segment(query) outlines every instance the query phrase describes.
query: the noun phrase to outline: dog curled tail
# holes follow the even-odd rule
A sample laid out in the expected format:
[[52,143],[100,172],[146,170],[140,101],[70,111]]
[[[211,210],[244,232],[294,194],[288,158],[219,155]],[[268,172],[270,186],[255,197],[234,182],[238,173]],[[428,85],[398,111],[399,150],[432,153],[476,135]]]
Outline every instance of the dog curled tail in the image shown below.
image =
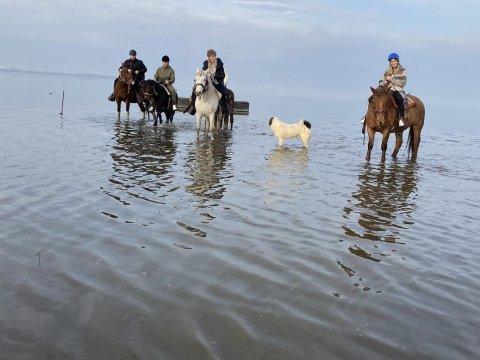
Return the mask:
[[300,120],[301,122],[303,121],[304,125],[309,129],[311,129],[311,123],[309,121],[305,120]]

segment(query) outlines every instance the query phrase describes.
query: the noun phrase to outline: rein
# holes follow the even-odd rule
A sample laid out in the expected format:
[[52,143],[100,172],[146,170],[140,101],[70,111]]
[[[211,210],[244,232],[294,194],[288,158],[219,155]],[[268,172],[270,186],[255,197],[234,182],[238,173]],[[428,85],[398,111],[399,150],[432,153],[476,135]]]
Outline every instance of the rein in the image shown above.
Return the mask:
[[203,94],[207,91],[208,85],[208,80],[206,80],[206,84],[205,85],[201,83],[194,83],[194,85],[192,89],[194,92],[197,86],[201,86],[202,88],[202,90],[199,95]]
[[127,84],[128,88],[127,89],[127,95],[129,95],[131,86],[130,82],[128,81],[123,77],[122,73],[121,72],[119,77],[122,82],[126,84]]

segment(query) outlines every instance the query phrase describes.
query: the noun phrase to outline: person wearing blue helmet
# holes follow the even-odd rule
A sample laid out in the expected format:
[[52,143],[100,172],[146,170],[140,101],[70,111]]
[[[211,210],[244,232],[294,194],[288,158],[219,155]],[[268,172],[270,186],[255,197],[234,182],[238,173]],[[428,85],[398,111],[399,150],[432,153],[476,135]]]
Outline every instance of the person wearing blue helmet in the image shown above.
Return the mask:
[[404,87],[407,81],[406,70],[399,62],[399,55],[396,53],[391,53],[388,57],[389,65],[387,69],[384,74],[384,82],[386,86],[389,86],[392,91],[393,96],[398,108],[399,114],[399,126],[404,126],[404,101],[406,98]]

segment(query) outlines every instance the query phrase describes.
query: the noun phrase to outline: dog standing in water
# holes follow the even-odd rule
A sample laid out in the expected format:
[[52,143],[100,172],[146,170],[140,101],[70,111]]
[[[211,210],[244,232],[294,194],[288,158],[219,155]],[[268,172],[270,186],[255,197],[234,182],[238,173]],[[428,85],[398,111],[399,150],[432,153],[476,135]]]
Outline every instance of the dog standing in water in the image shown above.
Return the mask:
[[283,144],[285,139],[299,137],[302,139],[304,147],[308,149],[308,143],[310,139],[311,135],[311,123],[305,120],[301,120],[297,123],[291,124],[284,123],[276,117],[271,117],[269,120],[269,124],[275,136],[278,139],[280,148]]

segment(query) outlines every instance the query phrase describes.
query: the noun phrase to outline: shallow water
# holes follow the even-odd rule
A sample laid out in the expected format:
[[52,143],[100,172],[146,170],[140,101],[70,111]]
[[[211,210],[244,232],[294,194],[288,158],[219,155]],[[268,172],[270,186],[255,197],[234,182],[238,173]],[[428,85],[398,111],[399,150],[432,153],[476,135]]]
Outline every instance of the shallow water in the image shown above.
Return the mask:
[[[141,121],[135,108],[129,121],[116,121],[113,105],[104,100],[110,89],[110,80],[17,75],[19,87],[9,88],[9,101],[1,104],[0,161],[0,304],[0,359],[356,359],[474,359],[480,348],[478,335],[480,296],[477,237],[480,230],[480,137],[443,132],[424,132],[417,163],[410,163],[403,148],[397,161],[380,162],[379,137],[369,164],[364,161],[365,151],[358,122],[312,121],[314,134],[308,150],[300,147],[300,140],[289,140],[285,149],[278,149],[265,117],[236,117],[234,131],[221,134],[214,140],[196,135],[194,117],[177,115],[172,127],[153,128],[150,122]],[[40,95],[24,109],[23,88],[40,89]],[[59,117],[59,89],[68,89],[64,118]]]

